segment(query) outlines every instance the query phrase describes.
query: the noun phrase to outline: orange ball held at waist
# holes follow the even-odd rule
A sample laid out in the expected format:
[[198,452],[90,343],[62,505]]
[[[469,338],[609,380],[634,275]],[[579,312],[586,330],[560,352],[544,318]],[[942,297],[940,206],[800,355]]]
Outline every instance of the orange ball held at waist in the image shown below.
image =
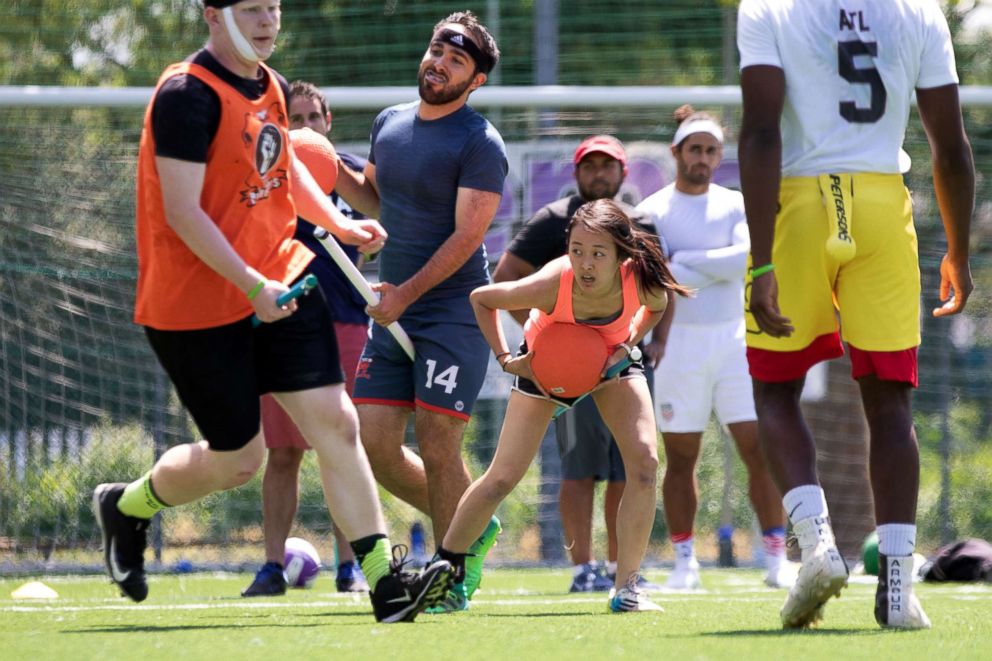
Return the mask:
[[579,324],[555,322],[538,332],[530,349],[533,354],[531,365],[534,374],[541,386],[553,397],[570,398],[579,397],[592,389],[599,383],[604,366],[609,354],[608,348],[601,334],[591,327]]

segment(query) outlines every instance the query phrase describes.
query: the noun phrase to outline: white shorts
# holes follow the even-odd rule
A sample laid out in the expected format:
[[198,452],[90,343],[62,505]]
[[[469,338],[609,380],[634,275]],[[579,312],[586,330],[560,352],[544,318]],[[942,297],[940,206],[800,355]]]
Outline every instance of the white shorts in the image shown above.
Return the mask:
[[687,433],[705,431],[711,412],[715,412],[720,423],[724,425],[757,419],[746,356],[744,320],[717,324],[672,324],[664,356],[655,370],[655,401],[657,425],[662,432]]

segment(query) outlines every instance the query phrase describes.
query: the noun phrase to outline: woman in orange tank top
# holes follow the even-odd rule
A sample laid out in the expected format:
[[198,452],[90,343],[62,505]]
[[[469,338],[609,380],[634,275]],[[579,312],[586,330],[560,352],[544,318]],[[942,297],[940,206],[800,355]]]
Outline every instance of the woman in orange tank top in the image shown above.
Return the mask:
[[[539,448],[542,437],[559,403],[538,386],[531,367],[532,352],[511,355],[498,317],[499,310],[532,310],[524,335],[530,344],[543,327],[555,322],[587,324],[599,331],[611,354],[601,366],[603,376],[611,366],[629,358],[634,362],[616,377],[600,382],[591,394],[620,449],[627,477],[618,515],[619,554],[615,590],[608,607],[614,612],[661,609],[636,590],[636,581],[653,522],[656,501],[657,443],[652,404],[637,350],[630,349],[659,322],[675,293],[686,295],[689,291],[676,283],[668,269],[656,239],[640,230],[613,200],[596,200],[578,208],[568,228],[568,254],[551,262],[528,278],[479,287],[470,295],[478,323],[504,370],[518,377],[509,401],[494,460],[484,475],[467,489],[438,553],[456,567],[456,594],[466,551],[484,528],[498,505],[522,478]],[[582,354],[568,359],[583,360]]]

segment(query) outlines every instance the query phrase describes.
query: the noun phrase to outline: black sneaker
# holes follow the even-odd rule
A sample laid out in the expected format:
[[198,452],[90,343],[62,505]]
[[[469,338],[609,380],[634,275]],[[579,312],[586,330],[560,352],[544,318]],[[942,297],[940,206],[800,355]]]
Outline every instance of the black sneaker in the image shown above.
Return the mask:
[[241,597],[272,596],[279,596],[285,594],[287,587],[287,582],[282,564],[274,562],[266,562],[257,573],[251,585],[241,593]]
[[143,601],[147,596],[148,590],[144,568],[144,552],[147,545],[146,533],[150,520],[127,516],[118,510],[117,505],[126,485],[122,483],[98,485],[93,494],[93,510],[98,524],[101,528],[105,562],[109,574],[112,580],[119,588],[122,594],[137,602]]
[[419,573],[402,570],[407,561],[407,551],[404,545],[393,546],[393,558],[390,574],[380,579],[370,595],[376,620],[381,622],[390,623],[403,621],[412,622],[419,613],[444,601],[446,595],[454,580],[454,571],[450,563],[444,560],[435,560]]

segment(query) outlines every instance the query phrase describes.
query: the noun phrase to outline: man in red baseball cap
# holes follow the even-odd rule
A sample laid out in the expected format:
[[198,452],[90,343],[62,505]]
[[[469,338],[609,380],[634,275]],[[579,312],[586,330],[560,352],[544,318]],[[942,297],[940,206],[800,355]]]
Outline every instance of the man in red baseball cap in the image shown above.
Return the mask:
[[[561,480],[559,503],[565,539],[574,568],[570,592],[608,591],[613,585],[617,554],[616,517],[625,482],[623,464],[616,444],[591,398],[586,398],[556,420],[555,428],[561,459]],[[574,173],[578,192],[544,206],[523,225],[499,261],[493,276],[495,282],[516,280],[533,273],[552,260],[566,253],[566,230],[573,215],[580,206],[592,200],[617,198],[627,172],[627,154],[621,141],[610,135],[597,135],[584,139],[574,153]],[[592,550],[592,519],[595,482],[607,480],[604,509],[608,540],[607,562],[601,565],[594,560]],[[616,199],[626,213],[646,231],[657,234],[653,225],[644,215]],[[527,317],[526,311],[510,312],[522,325]],[[657,587],[641,582],[641,589]]]
[[[599,154],[607,156],[619,163],[621,172],[617,187],[618,193],[619,187],[627,173],[627,158],[625,149],[621,141],[611,135],[596,135],[585,139],[576,150],[573,161],[576,167],[576,178],[579,182],[578,169],[580,164],[586,156],[593,154]],[[594,197],[589,197],[583,202],[600,198]],[[579,181],[581,195],[582,185]],[[615,192],[610,197],[616,196]]]

